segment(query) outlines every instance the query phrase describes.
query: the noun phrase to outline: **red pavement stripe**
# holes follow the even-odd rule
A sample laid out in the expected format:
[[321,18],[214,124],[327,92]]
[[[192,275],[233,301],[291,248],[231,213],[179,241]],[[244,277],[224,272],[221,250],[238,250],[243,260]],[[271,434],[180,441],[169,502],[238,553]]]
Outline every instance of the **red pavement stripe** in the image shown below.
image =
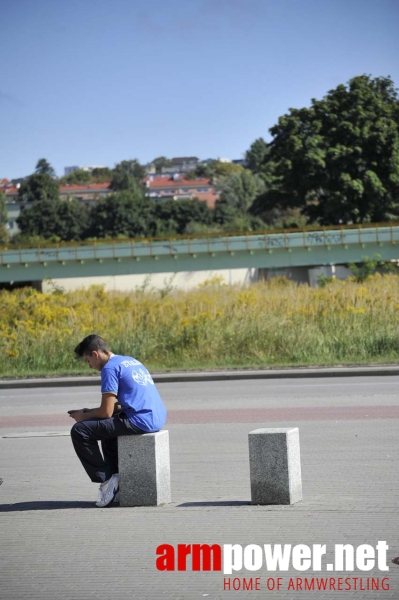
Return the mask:
[[[399,405],[382,405],[384,406],[324,407],[304,407],[266,408],[198,410],[169,410],[167,423],[172,424],[221,423],[241,423],[287,421],[349,420],[366,420],[399,418]],[[13,428],[48,426],[73,426],[73,420],[66,415],[50,414],[34,415],[0,417],[0,428]]]

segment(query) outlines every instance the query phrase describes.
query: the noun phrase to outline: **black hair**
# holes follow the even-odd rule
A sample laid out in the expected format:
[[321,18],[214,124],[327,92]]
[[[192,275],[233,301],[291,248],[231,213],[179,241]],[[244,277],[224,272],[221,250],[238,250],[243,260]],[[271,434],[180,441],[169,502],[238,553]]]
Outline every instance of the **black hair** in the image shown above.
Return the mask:
[[85,355],[91,355],[93,351],[100,351],[108,354],[110,351],[106,341],[99,336],[95,334],[91,334],[83,339],[76,347],[74,351],[77,359],[81,358]]

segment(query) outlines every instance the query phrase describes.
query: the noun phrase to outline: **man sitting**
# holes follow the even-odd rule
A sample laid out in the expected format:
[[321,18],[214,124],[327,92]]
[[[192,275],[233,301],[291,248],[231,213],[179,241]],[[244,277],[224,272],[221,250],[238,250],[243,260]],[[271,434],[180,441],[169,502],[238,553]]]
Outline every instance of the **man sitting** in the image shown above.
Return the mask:
[[[90,367],[101,372],[101,405],[94,409],[69,410],[69,414],[76,422],[71,431],[71,437],[76,452],[91,481],[100,483],[97,507],[108,507],[114,500],[118,500],[119,481],[118,468],[118,454],[117,437],[121,435],[134,435],[159,431],[164,426],[166,419],[166,408],[146,367],[133,357],[116,355],[112,353],[104,339],[94,334],[88,336],[75,347],[75,357],[84,359]],[[97,441],[101,441],[103,456],[102,456]]]

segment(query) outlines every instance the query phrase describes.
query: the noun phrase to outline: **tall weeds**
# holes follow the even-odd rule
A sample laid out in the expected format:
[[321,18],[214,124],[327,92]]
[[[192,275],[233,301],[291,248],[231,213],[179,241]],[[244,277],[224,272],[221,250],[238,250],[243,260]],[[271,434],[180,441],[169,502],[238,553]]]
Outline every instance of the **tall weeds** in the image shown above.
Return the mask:
[[334,281],[319,289],[296,285],[283,279],[257,283],[245,288],[224,285],[218,280],[211,280],[206,284],[187,292],[170,289],[163,291],[140,289],[132,293],[106,292],[98,286],[67,293],[42,294],[31,289],[0,292],[0,376],[12,376],[85,372],[85,366],[73,359],[73,348],[86,335],[96,332],[108,340],[114,353],[134,355],[151,369],[176,369],[295,365],[325,365],[370,362],[396,362],[399,350],[399,276],[392,275],[373,275],[363,283]]

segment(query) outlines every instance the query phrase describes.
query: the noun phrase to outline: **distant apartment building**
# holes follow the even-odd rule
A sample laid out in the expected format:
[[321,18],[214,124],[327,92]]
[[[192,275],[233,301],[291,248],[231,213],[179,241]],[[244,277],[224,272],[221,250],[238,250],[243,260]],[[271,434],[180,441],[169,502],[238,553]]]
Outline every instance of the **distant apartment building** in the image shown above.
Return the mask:
[[144,168],[146,175],[155,175],[156,173],[156,167],[153,163],[149,163],[145,165],[144,164]]
[[[60,199],[65,199],[69,197],[74,197],[81,202],[92,202],[108,195],[111,191],[110,182],[105,183],[81,184],[60,185],[59,188]],[[5,193],[7,202],[10,203],[14,202],[19,204],[19,190],[20,184],[14,185],[7,180],[0,180],[0,190]]]
[[7,206],[10,204],[15,203],[18,199],[18,195],[19,191],[20,183],[14,185],[10,180],[6,179],[0,179],[0,192],[4,193],[6,197],[6,202]]
[[177,157],[170,160],[171,164],[161,169],[162,174],[171,174],[186,173],[195,170],[200,160],[196,157]]
[[229,163],[240,165],[244,167],[246,167],[246,162],[245,158],[237,159],[229,160],[231,159],[220,157],[216,158],[211,158],[205,159],[200,161],[201,164],[210,164],[214,162]]
[[8,215],[8,221],[7,228],[12,235],[18,231],[18,227],[16,221],[20,211],[19,204],[15,201],[18,197],[18,193],[19,183],[17,187],[9,180],[4,178],[0,180],[0,192],[4,192],[6,199],[6,208]]
[[204,179],[189,180],[175,173],[172,177],[167,175],[147,176],[144,180],[146,188],[146,195],[156,200],[169,199],[177,200],[187,198],[192,199],[197,198],[202,201],[205,201],[210,208],[213,208],[219,197],[214,188],[209,178]]
[[[183,175],[174,174],[173,176],[167,175],[149,175],[143,180],[146,190],[146,196],[155,200],[178,199],[196,199],[206,202],[209,207],[213,208],[219,197],[214,188],[209,178],[205,178],[193,180],[185,179]],[[63,185],[59,186],[60,199],[76,198],[80,203],[91,206],[111,193],[111,183],[106,183]],[[9,180],[3,179],[0,183],[0,190],[6,194],[6,206],[9,217],[8,228],[12,236],[18,233],[17,217],[19,216],[21,207],[18,195],[19,183],[15,186]]]
[[[161,173],[164,175],[171,175],[178,174],[183,175],[188,172],[193,171],[201,164],[202,165],[210,164],[215,162],[230,163],[246,166],[246,162],[244,158],[240,159],[231,160],[227,158],[220,157],[216,158],[211,158],[200,160],[196,157],[178,157],[170,160],[170,165],[161,168]],[[144,166],[146,175],[156,175],[156,167],[153,163],[149,163]]]
[[[66,200],[69,198],[76,198],[81,203],[90,206],[102,198],[108,195],[111,191],[110,182],[106,183],[102,183],[77,185],[65,185],[59,186],[59,190],[60,198]],[[8,214],[8,229],[12,236],[19,232],[17,221],[21,208],[21,204],[19,198],[19,190],[20,184],[14,185],[7,178],[0,180],[0,191],[4,192],[6,197],[6,207]]]
[[77,198],[78,202],[90,205],[99,200],[105,197],[111,193],[111,185],[110,181],[105,183],[81,184],[61,185],[59,188],[60,199],[66,199],[69,197]]
[[17,223],[17,219],[20,213],[20,204],[13,202],[6,202],[6,208],[8,215],[8,222],[6,227],[9,233],[12,236],[19,232],[19,228]]
[[4,192],[6,195],[14,193],[18,193],[18,190],[20,186],[20,184],[15,185],[13,182],[5,178],[1,179],[0,180],[0,191]]

